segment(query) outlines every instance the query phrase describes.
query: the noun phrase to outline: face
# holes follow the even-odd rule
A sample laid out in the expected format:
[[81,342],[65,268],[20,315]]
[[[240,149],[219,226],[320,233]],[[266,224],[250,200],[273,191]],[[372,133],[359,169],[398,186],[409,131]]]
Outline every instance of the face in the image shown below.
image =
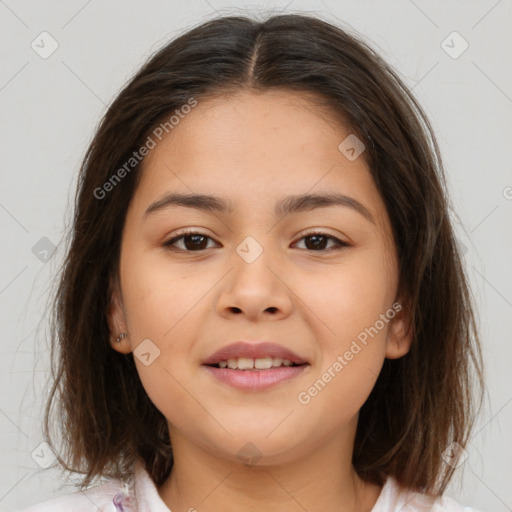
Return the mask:
[[[263,465],[290,461],[300,453],[316,449],[328,439],[355,431],[358,413],[374,385],[385,358],[402,357],[411,347],[397,291],[397,262],[388,215],[364,159],[337,148],[351,132],[323,115],[304,98],[291,92],[275,91],[200,101],[146,157],[142,177],[127,212],[122,241],[118,287],[114,289],[110,323],[113,336],[126,331],[129,337],[111,345],[120,352],[134,352],[137,371],[151,400],[167,419],[172,440],[182,438],[216,455],[235,462],[247,450],[254,450]],[[203,365],[212,354],[239,340],[254,346],[263,341],[272,342],[300,357],[304,365],[265,370],[216,369]],[[213,196],[226,203],[227,209],[201,208],[170,202],[169,194],[199,194]],[[342,196],[334,205],[324,201],[282,201],[288,196]],[[270,356],[279,359],[279,352],[267,347]]]

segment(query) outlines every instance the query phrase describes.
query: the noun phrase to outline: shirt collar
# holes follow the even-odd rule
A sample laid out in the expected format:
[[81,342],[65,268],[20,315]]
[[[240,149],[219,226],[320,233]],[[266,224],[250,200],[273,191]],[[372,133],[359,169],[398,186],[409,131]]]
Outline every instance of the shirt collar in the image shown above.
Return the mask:
[[138,512],[172,512],[165,504],[159,494],[156,486],[144,466],[143,462],[140,460],[136,460],[134,466],[134,486],[136,507],[134,508]]

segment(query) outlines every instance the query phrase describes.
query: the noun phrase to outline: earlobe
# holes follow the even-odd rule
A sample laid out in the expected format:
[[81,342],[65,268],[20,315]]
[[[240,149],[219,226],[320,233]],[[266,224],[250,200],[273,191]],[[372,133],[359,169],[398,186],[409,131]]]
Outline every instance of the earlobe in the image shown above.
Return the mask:
[[395,316],[391,321],[386,343],[386,353],[385,357],[389,359],[397,359],[407,354],[411,347],[413,336],[413,331],[408,312],[408,308],[401,308],[401,310],[397,312]]
[[110,298],[107,317],[110,333],[110,344],[114,350],[125,354],[131,352],[131,348],[130,341],[128,337],[125,314],[120,289],[119,284],[112,279],[109,281],[109,290]]

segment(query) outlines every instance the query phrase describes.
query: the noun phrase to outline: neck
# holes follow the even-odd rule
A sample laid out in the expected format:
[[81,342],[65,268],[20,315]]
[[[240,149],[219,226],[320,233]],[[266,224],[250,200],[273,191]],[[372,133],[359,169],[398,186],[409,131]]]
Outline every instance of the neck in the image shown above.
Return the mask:
[[252,466],[246,466],[239,461],[228,460],[202,448],[181,435],[178,431],[170,428],[174,459],[174,464],[170,475],[157,491],[170,510],[202,510],[210,512],[229,512],[243,510],[263,510],[270,512],[295,512],[301,509],[310,512],[332,510],[343,512],[371,512],[381,490],[380,486],[365,482],[357,475],[351,463],[353,436],[339,436],[306,453],[301,453],[299,448],[294,449],[294,455],[284,462],[266,465],[262,459]]

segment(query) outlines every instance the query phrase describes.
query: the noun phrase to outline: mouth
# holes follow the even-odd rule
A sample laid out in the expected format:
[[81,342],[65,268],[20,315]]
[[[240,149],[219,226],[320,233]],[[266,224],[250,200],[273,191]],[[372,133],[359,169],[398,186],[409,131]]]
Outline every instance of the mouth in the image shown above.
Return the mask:
[[245,371],[262,371],[269,370],[273,368],[294,367],[306,365],[308,363],[296,363],[288,359],[266,356],[268,357],[256,358],[243,357],[235,358],[230,358],[226,360],[222,360],[217,363],[206,365],[215,368],[227,368],[232,370]]
[[247,391],[258,391],[267,389],[280,383],[294,378],[304,373],[311,367],[310,363],[290,350],[277,344],[268,342],[257,343],[237,342],[219,350],[202,363],[202,367],[216,380],[231,387]]

